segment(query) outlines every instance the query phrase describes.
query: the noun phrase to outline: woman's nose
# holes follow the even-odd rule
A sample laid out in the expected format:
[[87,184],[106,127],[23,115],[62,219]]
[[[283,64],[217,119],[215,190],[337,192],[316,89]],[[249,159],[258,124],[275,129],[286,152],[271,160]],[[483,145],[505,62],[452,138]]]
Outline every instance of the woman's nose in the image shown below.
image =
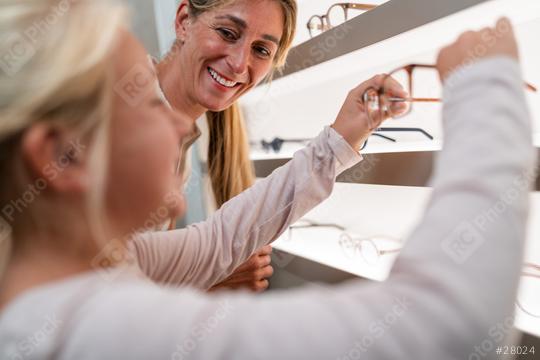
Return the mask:
[[227,62],[232,72],[237,75],[241,75],[246,73],[249,64],[250,48],[246,45],[242,45],[236,47],[232,49],[228,57],[227,58]]

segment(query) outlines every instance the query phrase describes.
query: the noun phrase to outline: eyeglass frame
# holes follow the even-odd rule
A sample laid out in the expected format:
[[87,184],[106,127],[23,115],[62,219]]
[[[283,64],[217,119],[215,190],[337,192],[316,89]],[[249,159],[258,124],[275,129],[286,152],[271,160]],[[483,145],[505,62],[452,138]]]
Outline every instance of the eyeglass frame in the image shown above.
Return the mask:
[[[410,63],[412,64],[405,65],[395,69],[389,73],[385,75],[383,83],[394,74],[405,69],[408,75],[408,80],[409,89],[406,89],[410,97],[406,98],[394,97],[387,99],[391,102],[410,102],[411,104],[407,112],[393,117],[394,118],[401,118],[407,115],[412,111],[412,103],[417,102],[430,103],[438,103],[442,102],[442,98],[430,98],[414,97],[413,90],[413,74],[415,69],[419,68],[432,69],[436,70],[437,66],[432,64]],[[382,86],[378,89],[370,87],[364,91],[362,98],[364,104],[368,99],[368,92],[375,90],[380,98],[384,93],[384,86]],[[538,91],[537,87],[529,83],[525,82],[524,85],[527,90],[534,92]]]
[[312,140],[313,139],[285,139],[277,137],[271,141],[261,140],[260,142],[261,148],[267,152],[271,152],[269,151],[272,150],[276,153],[280,152],[284,143],[297,143],[304,144]]
[[331,29],[334,27],[331,23],[330,18],[330,13],[333,8],[339,6],[343,9],[345,16],[345,21],[348,21],[348,10],[351,9],[360,10],[366,12],[373,9],[379,5],[370,4],[356,3],[337,3],[330,6],[327,11],[325,15],[314,15],[310,17],[306,25],[311,38],[320,35],[318,34],[314,36],[312,33],[313,28],[310,25],[313,19],[319,19],[321,24],[319,30],[321,30],[321,34],[326,31]]
[[373,239],[379,238],[393,242],[402,245],[402,241],[396,238],[386,235],[381,235],[365,237],[354,237],[350,234],[344,231],[340,235],[338,242],[340,246],[346,257],[351,258],[347,256],[344,241],[344,237],[347,237],[347,241],[351,242],[354,250],[358,250],[362,258],[367,264],[372,265],[377,265],[368,261],[363,254],[361,244],[367,242],[368,242],[376,249],[377,253],[377,262],[383,256],[388,254],[399,253],[403,247],[396,248],[384,250],[379,249],[379,248]]
[[[422,134],[430,140],[434,140],[433,136],[422,128],[410,127],[381,127],[374,130],[369,136],[376,136],[387,140],[393,142],[397,142],[397,140],[393,138],[379,133],[380,132],[418,132]],[[368,139],[366,139],[360,150],[364,150],[368,143]]]
[[[525,263],[523,268],[530,268],[534,269],[539,272],[538,273],[538,274],[533,273],[529,273],[526,271],[522,271],[521,276],[529,277],[538,278],[538,281],[540,281],[540,265],[538,265],[531,263]],[[522,311],[528,315],[536,318],[540,318],[540,314],[534,314],[526,309],[521,303],[518,298],[517,300],[516,298],[516,306]]]
[[[369,101],[374,92],[377,94],[380,114],[381,118],[386,117],[387,113],[386,114],[387,109],[384,108],[381,103],[381,98],[385,93],[384,84],[387,79],[392,77],[392,75],[400,71],[405,70],[408,76],[408,85],[409,89],[405,89],[410,96],[406,98],[396,97],[389,97],[388,100],[390,103],[409,102],[410,104],[408,111],[391,117],[395,119],[402,118],[412,113],[413,103],[417,102],[428,103],[442,103],[442,98],[432,98],[414,97],[413,90],[413,74],[415,69],[420,68],[436,70],[437,66],[430,64],[412,63],[392,70],[390,73],[386,74],[382,82],[384,85],[377,89],[373,87],[368,87],[364,92],[362,96],[362,101],[364,105]],[[538,91],[537,87],[525,81],[524,85],[526,89],[536,93]],[[362,149],[366,147],[367,139],[362,148]],[[366,107],[366,112],[368,117],[370,116]],[[370,122],[374,119],[369,118]],[[383,111],[386,113],[381,113]],[[372,130],[376,131],[377,129]]]

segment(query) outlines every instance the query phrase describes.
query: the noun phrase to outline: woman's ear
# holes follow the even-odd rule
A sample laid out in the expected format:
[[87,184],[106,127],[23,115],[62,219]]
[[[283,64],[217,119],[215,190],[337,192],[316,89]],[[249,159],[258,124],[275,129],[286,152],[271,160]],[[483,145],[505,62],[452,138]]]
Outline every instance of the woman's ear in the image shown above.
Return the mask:
[[32,184],[40,184],[48,189],[58,193],[79,194],[85,193],[88,189],[88,172],[86,159],[87,155],[86,147],[80,137],[73,136],[68,130],[42,123],[31,126],[22,137],[22,155]]
[[182,0],[177,10],[175,22],[175,31],[177,40],[184,44],[187,32],[187,26],[189,18],[189,5],[188,0]]

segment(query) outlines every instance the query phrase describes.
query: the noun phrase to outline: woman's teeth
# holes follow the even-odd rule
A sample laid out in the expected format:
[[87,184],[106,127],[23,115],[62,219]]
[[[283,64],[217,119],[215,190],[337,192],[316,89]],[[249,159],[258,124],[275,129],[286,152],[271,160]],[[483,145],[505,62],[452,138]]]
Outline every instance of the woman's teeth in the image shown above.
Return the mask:
[[208,68],[208,71],[212,78],[220,84],[226,87],[231,88],[232,88],[237,85],[237,82],[229,81],[220,76],[217,72],[210,68]]

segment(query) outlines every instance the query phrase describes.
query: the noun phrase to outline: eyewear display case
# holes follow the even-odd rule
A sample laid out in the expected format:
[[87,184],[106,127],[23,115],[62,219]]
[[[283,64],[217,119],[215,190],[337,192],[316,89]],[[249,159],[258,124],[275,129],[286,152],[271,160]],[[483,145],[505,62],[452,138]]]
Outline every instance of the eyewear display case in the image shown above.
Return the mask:
[[[304,144],[298,141],[282,142],[279,151],[260,147],[261,141],[314,138],[324,126],[332,123],[349,90],[376,74],[385,73],[411,63],[434,64],[439,50],[466,30],[492,26],[499,17],[506,16],[513,22],[519,43],[524,80],[540,86],[540,44],[537,38],[540,33],[540,3],[536,0],[393,0],[384,3],[372,1],[379,6],[310,38],[306,24],[314,12],[300,14],[299,37],[305,40],[292,49],[286,67],[268,84],[260,86],[242,100],[241,104],[248,123],[250,138],[253,145],[251,156],[259,176],[266,176],[274,169],[288,161]],[[365,160],[340,176],[334,192],[329,199],[305,216],[312,223],[336,225],[330,226],[299,227],[283,235],[275,244],[274,266],[276,271],[271,283],[275,288],[322,282],[337,282],[353,277],[361,277],[369,281],[383,281],[387,276],[397,255],[377,253],[396,245],[380,245],[381,249],[372,250],[372,254],[379,255],[376,264],[365,262],[365,253],[351,260],[340,242],[340,227],[362,236],[376,236],[405,240],[421,218],[430,193],[429,180],[434,159],[442,147],[441,104],[437,103],[416,104],[406,117],[387,121],[383,126],[391,128],[418,128],[429,134],[431,138],[418,131],[382,133],[394,141],[379,136],[371,137],[363,153]],[[531,194],[532,206],[525,257],[527,263],[540,264],[540,193]],[[437,74],[426,70],[414,76],[418,89],[425,97],[442,97],[442,88]],[[516,307],[516,328],[535,337],[540,337],[540,318],[531,316]],[[527,95],[534,122],[534,144],[540,148],[540,94],[529,91]],[[540,292],[523,285],[519,294],[540,305]],[[333,2],[319,1],[317,11],[322,15]],[[314,1],[308,7],[315,9]]]

